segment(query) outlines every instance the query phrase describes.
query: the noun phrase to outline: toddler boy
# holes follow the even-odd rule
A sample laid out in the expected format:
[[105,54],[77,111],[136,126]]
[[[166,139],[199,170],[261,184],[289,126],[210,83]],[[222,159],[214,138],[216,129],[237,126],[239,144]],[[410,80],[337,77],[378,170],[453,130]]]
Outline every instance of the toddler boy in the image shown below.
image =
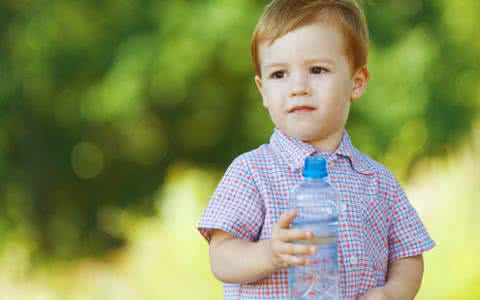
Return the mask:
[[256,69],[255,82],[275,127],[269,143],[241,155],[232,162],[213,195],[198,225],[199,230],[209,243],[209,252],[213,274],[224,282],[224,299],[289,299],[288,266],[309,264],[308,259],[303,259],[298,255],[312,255],[315,247],[291,242],[312,238],[312,233],[289,227],[296,211],[287,211],[290,192],[302,178],[303,159],[311,155],[322,155],[327,161],[329,175],[327,181],[341,194],[339,224],[338,258],[339,262],[339,286],[342,299],[413,299],[419,289],[423,273],[423,252],[432,249],[435,245],[395,177],[382,165],[361,152],[353,146],[345,127],[351,103],[363,95],[369,79],[367,64],[368,46],[368,33],[364,14],[354,0],[274,0],[265,10],[257,25],[252,41],[252,55]]

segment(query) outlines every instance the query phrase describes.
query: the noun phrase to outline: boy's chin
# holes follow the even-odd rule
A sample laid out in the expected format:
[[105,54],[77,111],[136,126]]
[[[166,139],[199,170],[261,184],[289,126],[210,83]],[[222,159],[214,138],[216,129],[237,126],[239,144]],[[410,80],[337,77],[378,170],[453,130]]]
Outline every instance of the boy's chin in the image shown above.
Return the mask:
[[296,129],[298,130],[291,130],[287,131],[287,135],[303,141],[306,142],[322,139],[325,135],[324,133],[323,135],[321,130],[320,130],[313,132],[310,130],[300,130]]

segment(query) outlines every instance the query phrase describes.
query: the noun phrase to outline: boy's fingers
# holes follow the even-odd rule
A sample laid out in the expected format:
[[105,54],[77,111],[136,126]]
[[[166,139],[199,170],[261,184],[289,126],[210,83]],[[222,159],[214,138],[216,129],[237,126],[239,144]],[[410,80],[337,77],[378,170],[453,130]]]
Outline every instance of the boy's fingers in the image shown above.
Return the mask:
[[280,256],[284,262],[286,267],[293,265],[307,265],[309,262],[309,260],[307,259],[285,254]]
[[278,222],[279,227],[282,228],[288,228],[291,222],[292,222],[296,215],[296,211],[294,210],[293,210],[285,213],[281,216]]
[[288,242],[296,240],[303,240],[310,239],[313,237],[313,233],[309,231],[302,230],[297,228],[298,229],[293,228],[295,229],[280,229],[279,232],[279,239],[282,241]]
[[282,255],[288,254],[289,255],[313,255],[315,252],[315,247],[313,246],[308,246],[299,244],[287,243],[279,243],[277,244],[276,245],[276,251]]

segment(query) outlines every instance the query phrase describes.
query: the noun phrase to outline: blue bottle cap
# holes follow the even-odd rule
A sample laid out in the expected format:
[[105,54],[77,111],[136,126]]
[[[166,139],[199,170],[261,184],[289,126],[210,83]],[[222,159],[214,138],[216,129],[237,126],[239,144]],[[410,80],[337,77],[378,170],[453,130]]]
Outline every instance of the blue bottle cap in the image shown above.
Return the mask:
[[323,178],[328,176],[327,168],[325,159],[319,156],[310,156],[305,159],[305,163],[303,171],[303,176],[309,178]]

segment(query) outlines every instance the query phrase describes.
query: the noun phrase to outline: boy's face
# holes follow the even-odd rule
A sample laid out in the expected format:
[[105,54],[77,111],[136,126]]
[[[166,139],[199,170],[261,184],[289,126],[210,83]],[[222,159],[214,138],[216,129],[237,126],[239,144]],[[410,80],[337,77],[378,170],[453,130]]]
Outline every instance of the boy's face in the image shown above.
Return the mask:
[[345,51],[344,35],[332,25],[316,22],[296,29],[279,38],[269,47],[267,43],[259,44],[259,57],[262,77],[255,76],[256,84],[262,96],[264,105],[268,110],[276,127],[288,135],[301,139],[314,145],[318,142],[342,134],[348,117],[351,100],[359,98],[363,93],[369,78],[368,69],[364,67],[360,68],[353,74]]

